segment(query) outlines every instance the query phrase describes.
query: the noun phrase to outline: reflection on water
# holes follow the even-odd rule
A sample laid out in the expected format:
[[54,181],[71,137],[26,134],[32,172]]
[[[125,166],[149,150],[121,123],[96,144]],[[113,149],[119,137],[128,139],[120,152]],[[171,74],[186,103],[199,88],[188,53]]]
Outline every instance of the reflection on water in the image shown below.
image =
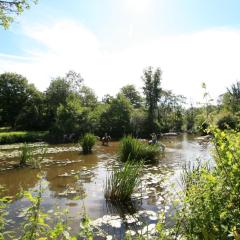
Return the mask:
[[[69,216],[72,222],[72,228],[78,228],[80,215],[84,207],[91,219],[102,219],[97,221],[102,222],[106,221],[108,214],[120,216],[121,221],[124,222],[126,217],[135,215],[139,216],[148,213],[150,217],[147,221],[151,223],[151,219],[156,221],[154,213],[163,207],[163,203],[165,199],[166,189],[169,182],[179,183],[181,168],[186,162],[190,162],[194,163],[198,158],[205,161],[210,160],[209,150],[210,146],[206,144],[203,145],[196,141],[194,136],[184,135],[176,137],[171,137],[162,139],[162,143],[166,145],[166,152],[164,157],[157,164],[145,166],[142,177],[141,185],[132,196],[132,202],[123,205],[106,202],[104,196],[104,183],[109,172],[113,166],[120,165],[117,161],[117,154],[118,142],[113,142],[108,146],[103,146],[99,143],[94,149],[93,155],[81,155],[79,146],[71,144],[57,145],[48,145],[47,153],[41,170],[26,168],[21,168],[15,169],[12,167],[18,160],[20,144],[8,145],[4,145],[0,146],[0,184],[5,186],[7,195],[14,196],[22,189],[27,190],[36,189],[39,184],[38,174],[42,174],[47,183],[43,197],[43,206],[48,210],[52,209],[56,206],[60,206],[69,209]],[[26,201],[22,200],[17,200],[12,203],[10,209],[10,216],[12,216],[20,222],[21,218],[17,218],[18,212],[20,208],[26,205]],[[47,144],[40,143],[31,145],[37,155],[42,147]]]

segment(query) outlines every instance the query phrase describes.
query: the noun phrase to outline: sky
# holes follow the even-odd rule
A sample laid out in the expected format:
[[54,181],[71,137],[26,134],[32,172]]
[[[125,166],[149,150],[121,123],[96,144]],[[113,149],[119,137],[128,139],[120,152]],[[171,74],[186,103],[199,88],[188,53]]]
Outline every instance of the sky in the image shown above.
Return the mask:
[[8,30],[0,29],[0,73],[8,71],[19,73],[23,75],[41,91],[46,90],[53,78],[64,75],[71,69],[82,74],[85,84],[94,89],[100,99],[105,94],[115,95],[125,84],[133,84],[141,91],[143,84],[141,77],[145,68],[151,66],[155,68],[160,67],[162,71],[162,87],[187,97],[188,101],[194,103],[202,100],[201,82],[205,82],[211,96],[215,98],[226,91],[226,88],[240,79],[239,59],[240,55],[240,0],[234,0],[81,0],[39,0],[38,4],[32,7],[17,18]]

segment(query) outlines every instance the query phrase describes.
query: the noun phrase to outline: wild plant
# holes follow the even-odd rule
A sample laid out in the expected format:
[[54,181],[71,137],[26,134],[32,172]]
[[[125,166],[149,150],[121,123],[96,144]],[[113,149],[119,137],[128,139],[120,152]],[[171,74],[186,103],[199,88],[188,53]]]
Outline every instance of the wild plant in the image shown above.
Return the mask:
[[82,150],[84,154],[88,154],[92,152],[92,148],[95,144],[96,142],[96,138],[93,134],[89,133],[87,133],[81,138],[80,143],[80,144],[82,148]]
[[212,127],[211,132],[213,135],[213,143],[215,147],[215,165],[211,168],[205,164],[198,164],[197,167],[185,169],[183,178],[184,184],[183,201],[179,210],[176,214],[176,220],[180,223],[182,234],[188,239],[240,239],[240,183],[240,133],[226,131],[224,132]]
[[114,169],[106,181],[105,192],[105,196],[107,200],[116,201],[123,201],[130,200],[131,196],[131,195],[136,187],[140,184],[140,180],[139,176],[143,166],[143,162],[141,161],[138,162],[136,161],[133,162],[127,161],[122,168],[118,168]]
[[[6,196],[4,197],[0,197],[0,240],[4,240],[5,238],[10,236],[11,234],[11,232],[9,231],[5,231],[5,229],[7,222],[6,217],[8,214],[7,209],[6,209],[8,205],[11,201],[11,197]],[[4,191],[4,188],[0,185],[0,194],[1,196]]]
[[46,154],[47,150],[47,148],[45,147],[42,148],[39,155],[37,157],[36,155],[34,156],[33,148],[28,144],[26,143],[24,143],[21,149],[20,156],[20,160],[19,165],[22,167],[26,166],[30,166],[34,168],[39,168],[41,167],[41,163],[43,160]]
[[138,140],[130,136],[126,136],[121,140],[119,152],[119,157],[121,161],[126,162],[127,160],[132,161],[139,161],[143,160],[146,161],[155,161],[157,158],[162,152],[161,148],[158,144],[154,145],[148,145],[147,143],[141,142]]
[[20,161],[19,165],[21,166],[25,166],[29,165],[29,163],[33,161],[33,151],[31,147],[26,143],[25,142],[21,148],[20,157]]

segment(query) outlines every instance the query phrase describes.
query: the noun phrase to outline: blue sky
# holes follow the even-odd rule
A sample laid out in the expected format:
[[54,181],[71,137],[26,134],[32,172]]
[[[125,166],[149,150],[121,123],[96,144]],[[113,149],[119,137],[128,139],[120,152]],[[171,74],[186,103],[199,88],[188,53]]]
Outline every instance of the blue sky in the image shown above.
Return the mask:
[[240,71],[237,64],[240,51],[239,41],[240,37],[240,1],[219,0],[110,0],[39,0],[38,4],[19,17],[9,30],[0,29],[0,72],[13,71],[23,74],[41,90],[45,90],[53,77],[63,74],[70,69],[80,72],[85,79],[85,83],[94,89],[99,96],[109,93],[115,94],[121,86],[132,82],[140,89],[142,85],[141,76],[143,68],[149,65],[162,68],[163,74],[162,82],[164,87],[170,89],[179,94],[183,94],[194,100],[198,100],[201,96],[201,82],[205,81],[209,87],[211,94],[215,97],[223,92],[226,87],[240,78]]

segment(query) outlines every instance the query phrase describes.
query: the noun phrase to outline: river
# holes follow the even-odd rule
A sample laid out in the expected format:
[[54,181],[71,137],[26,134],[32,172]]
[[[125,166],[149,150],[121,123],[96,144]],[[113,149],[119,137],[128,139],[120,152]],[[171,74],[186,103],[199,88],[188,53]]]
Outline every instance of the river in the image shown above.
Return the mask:
[[[58,206],[61,209],[68,209],[68,218],[74,234],[79,227],[79,220],[84,211],[95,224],[103,228],[107,233],[116,234],[120,239],[126,230],[131,229],[131,225],[137,221],[131,219],[132,216],[140,218],[148,224],[155,224],[157,219],[157,213],[164,207],[168,190],[179,189],[181,186],[180,178],[182,166],[188,163],[194,164],[197,160],[206,161],[211,160],[210,145],[205,143],[201,143],[193,136],[184,134],[176,137],[170,137],[162,139],[161,142],[166,146],[165,155],[159,159],[158,163],[145,166],[141,177],[142,181],[141,185],[132,196],[132,203],[122,206],[106,202],[104,195],[105,182],[107,177],[113,168],[121,165],[117,160],[117,154],[119,142],[112,142],[107,146],[102,146],[99,141],[94,148],[91,155],[81,155],[79,145],[75,144],[48,145],[44,143],[36,143],[31,145],[36,155],[46,146],[47,150],[41,169],[21,168],[13,168],[12,166],[19,161],[19,150],[22,144],[0,145],[0,184],[5,187],[5,195],[14,196],[22,190],[27,191],[33,191],[39,188],[40,182],[44,189],[42,207],[51,214],[52,210]],[[9,208],[9,218],[14,219],[14,226],[19,227],[23,219],[22,211],[29,203],[24,199],[14,199]],[[41,181],[38,175],[42,176]]]

